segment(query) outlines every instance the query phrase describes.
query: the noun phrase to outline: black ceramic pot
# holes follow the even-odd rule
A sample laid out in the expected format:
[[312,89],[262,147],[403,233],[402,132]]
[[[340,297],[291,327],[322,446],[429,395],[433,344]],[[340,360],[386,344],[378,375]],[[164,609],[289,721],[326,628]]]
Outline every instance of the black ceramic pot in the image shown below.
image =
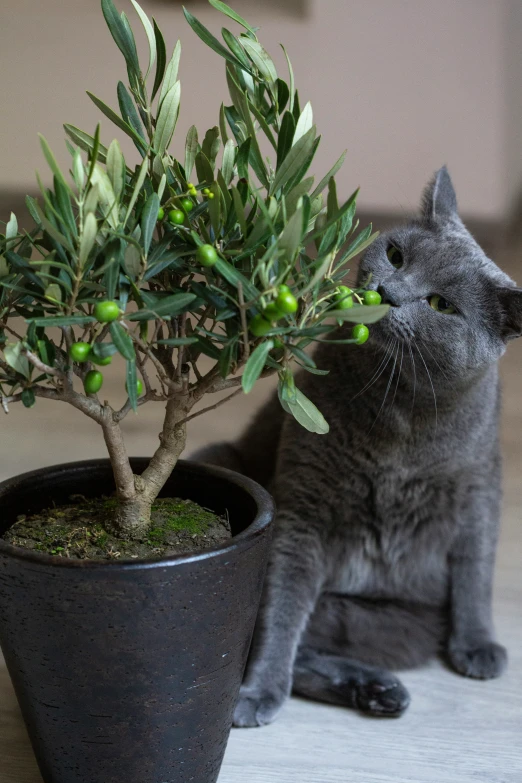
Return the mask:
[[[247,657],[265,573],[274,508],[271,497],[256,483],[230,471],[180,461],[162,494],[191,499],[217,512],[228,512],[234,536],[230,542],[205,552],[153,561],[98,562],[62,559],[13,547],[0,540],[0,642],[45,783],[215,783],[230,733],[233,712]],[[74,492],[92,497],[110,493],[114,485],[108,460],[92,460],[33,471],[0,484],[0,535],[21,515],[63,502]],[[143,471],[148,460],[132,459],[134,472]]]

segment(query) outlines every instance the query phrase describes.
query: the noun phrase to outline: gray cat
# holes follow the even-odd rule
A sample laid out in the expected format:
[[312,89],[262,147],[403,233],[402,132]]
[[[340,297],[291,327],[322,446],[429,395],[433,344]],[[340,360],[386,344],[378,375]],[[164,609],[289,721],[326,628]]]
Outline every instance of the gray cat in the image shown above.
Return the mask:
[[[371,328],[371,339],[365,347],[322,344],[314,356],[318,366],[332,371],[325,378],[303,373],[297,382],[330,422],[330,434],[320,437],[303,429],[272,399],[237,444],[213,446],[198,456],[201,460],[225,465],[251,476],[272,489],[279,510],[265,589],[248,667],[234,719],[236,726],[259,726],[273,721],[291,691],[321,701],[356,708],[374,716],[399,716],[407,707],[411,698],[399,679],[387,670],[417,666],[443,651],[454,669],[465,676],[483,679],[499,676],[507,662],[506,650],[494,641],[491,612],[492,583],[501,498],[501,465],[498,440],[499,392],[498,362],[509,340],[522,333],[522,292],[482,251],[459,219],[454,189],[446,168],[442,168],[425,191],[420,219],[382,235],[368,250],[360,266],[359,281],[368,279],[392,307],[386,318]],[[336,337],[349,337],[342,326]]]

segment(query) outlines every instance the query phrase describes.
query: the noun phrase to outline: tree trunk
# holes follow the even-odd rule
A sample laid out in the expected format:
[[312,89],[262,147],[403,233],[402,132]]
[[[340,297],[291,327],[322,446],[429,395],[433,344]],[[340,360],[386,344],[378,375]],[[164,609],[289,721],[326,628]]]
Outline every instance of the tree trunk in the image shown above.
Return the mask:
[[119,503],[112,520],[111,530],[120,537],[126,539],[144,539],[151,524],[151,510],[154,502],[170,476],[186,444],[186,417],[194,403],[190,398],[175,395],[167,402],[165,419],[160,437],[160,445],[143,474],[139,476],[133,475],[119,424],[114,422],[111,414],[102,425],[115,478],[117,496]]

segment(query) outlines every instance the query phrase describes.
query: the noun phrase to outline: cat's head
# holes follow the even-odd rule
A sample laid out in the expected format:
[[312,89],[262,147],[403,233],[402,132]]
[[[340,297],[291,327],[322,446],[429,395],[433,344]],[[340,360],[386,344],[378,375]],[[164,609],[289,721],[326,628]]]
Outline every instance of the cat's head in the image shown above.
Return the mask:
[[376,240],[364,256],[359,271],[359,281],[362,285],[371,276],[370,288],[378,290],[391,307],[387,316],[371,328],[373,338],[384,346],[394,339],[412,346],[417,345],[425,356],[440,365],[446,375],[456,378],[472,374],[497,360],[504,353],[507,341],[522,334],[522,291],[479,247],[458,216],[455,191],[448,170],[444,166],[436,174],[424,192],[420,217],[407,225],[385,233]]

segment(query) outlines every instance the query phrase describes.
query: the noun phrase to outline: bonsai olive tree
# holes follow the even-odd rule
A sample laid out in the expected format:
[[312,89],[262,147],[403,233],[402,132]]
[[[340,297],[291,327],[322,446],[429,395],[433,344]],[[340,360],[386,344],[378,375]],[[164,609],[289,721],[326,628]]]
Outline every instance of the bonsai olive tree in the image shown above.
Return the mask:
[[[72,167],[68,174],[61,171],[45,139],[41,137],[42,150],[54,177],[52,189],[40,185],[41,200],[25,199],[35,227],[22,235],[13,213],[0,240],[0,400],[5,411],[18,400],[30,409],[40,397],[71,405],[100,424],[113,468],[118,503],[112,525],[121,537],[140,538],[149,527],[151,506],[184,450],[187,422],[205,410],[192,411],[204,396],[232,390],[226,399],[251,390],[258,378],[277,373],[282,407],[312,432],[327,433],[328,425],[316,407],[295,386],[292,367],[297,364],[309,372],[321,373],[304,348],[332,331],[332,321],[354,321],[353,338],[339,342],[365,343],[369,324],[386,313],[376,292],[353,291],[342,284],[350,260],[372,241],[371,226],[358,233],[354,219],[357,191],[340,207],[334,178],[346,154],[317,182],[308,173],[319,143],[310,103],[301,108],[290,61],[288,82],[278,76],[274,62],[258,41],[256,30],[223,2],[209,0],[214,7],[243,28],[238,36],[223,28],[224,45],[185,9],[186,19],[199,38],[225,60],[230,105],[221,105],[218,124],[200,139],[195,126],[189,130],[181,160],[173,156],[172,141],[180,108],[179,41],[168,60],[165,42],[155,20],[151,22],[135,0],[131,0],[148,37],[149,54],[145,69],[140,64],[134,36],[125,13],[118,14],[112,0],[102,0],[102,9],[111,35],[125,58],[129,85],[117,84],[118,111],[88,92],[98,109],[134,142],[139,155],[138,165],[125,160],[117,140],[103,146],[98,125],[94,136],[65,124]],[[121,431],[121,421],[149,401],[166,405],[158,447],[143,475],[133,475]],[[118,411],[99,396],[103,382],[102,369],[117,353],[126,361],[127,402]],[[24,318],[27,328],[19,330],[12,319]]]

